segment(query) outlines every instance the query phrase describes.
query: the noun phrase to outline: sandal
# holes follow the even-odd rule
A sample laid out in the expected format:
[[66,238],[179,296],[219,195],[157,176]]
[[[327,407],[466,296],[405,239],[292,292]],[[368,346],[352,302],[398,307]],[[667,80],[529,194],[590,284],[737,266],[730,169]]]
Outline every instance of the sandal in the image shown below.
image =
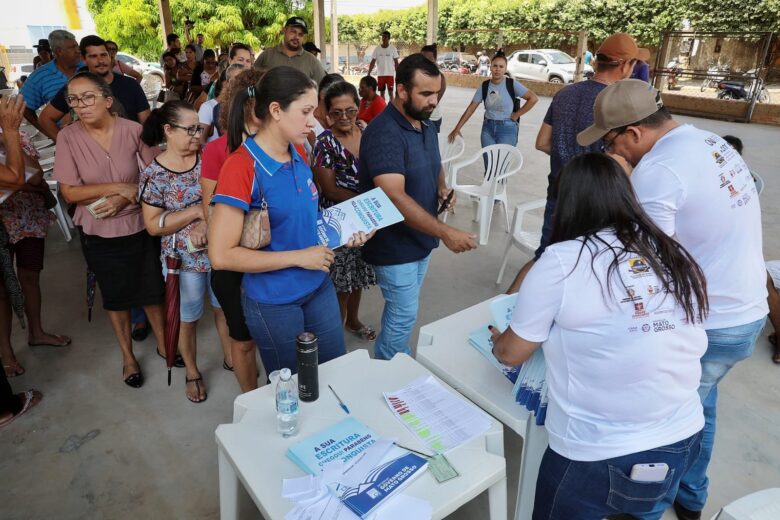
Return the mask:
[[21,394],[17,394],[23,401],[22,409],[18,413],[0,421],[0,428],[4,427],[8,425],[35,406],[42,400],[43,394],[35,389],[31,389]]
[[41,346],[58,347],[64,347],[70,345],[72,341],[70,337],[63,335],[50,334],[50,336],[57,338],[59,340],[56,342],[28,342],[28,346],[33,347]]
[[[195,383],[196,389],[199,397],[201,390],[201,386],[203,379],[202,375],[199,374],[199,376],[195,378],[190,379],[185,376],[185,384]],[[196,400],[190,397],[190,395],[185,392],[185,394],[188,400],[194,403],[201,403],[207,400],[208,395],[204,390],[204,398]]]
[[148,337],[150,328],[148,322],[143,323],[137,323],[133,325],[131,336],[133,340],[138,342],[143,341]]
[[375,340],[377,335],[375,330],[369,326],[364,325],[357,329],[352,329],[346,326],[345,328],[348,332],[353,334],[365,341],[371,341]]
[[227,364],[226,360],[223,359],[223,363],[222,368],[227,371],[234,372],[234,367]]
[[[182,368],[186,366],[181,355],[177,352],[174,359],[173,366],[178,368]],[[158,350],[156,351],[157,355],[167,361],[167,357]]]
[[7,378],[12,378],[23,375],[26,371],[22,365],[16,360],[9,364],[3,364],[4,371]]
[[[144,378],[140,368],[137,372],[133,373],[128,376],[124,378],[124,383],[129,386],[135,388],[140,388],[144,382]],[[124,366],[123,368],[123,377],[124,375]]]

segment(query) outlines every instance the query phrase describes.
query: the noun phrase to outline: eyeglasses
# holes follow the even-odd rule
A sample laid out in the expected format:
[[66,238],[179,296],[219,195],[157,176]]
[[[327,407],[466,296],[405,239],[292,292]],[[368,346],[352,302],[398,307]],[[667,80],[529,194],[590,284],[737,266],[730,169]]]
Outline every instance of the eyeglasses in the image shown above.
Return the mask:
[[170,126],[176,128],[180,129],[185,130],[190,137],[201,135],[205,129],[203,127],[198,125],[194,125],[187,127],[171,123]]
[[93,106],[97,97],[103,97],[103,94],[97,94],[90,92],[88,92],[80,97],[74,96],[73,95],[67,96],[66,101],[67,105],[71,108],[77,108],[81,102],[85,107]]
[[351,109],[341,110],[333,110],[328,113],[332,118],[336,120],[341,119],[345,117],[352,118],[358,113],[358,109],[352,108]]
[[612,139],[608,141],[604,141],[604,143],[601,148],[602,153],[608,153],[613,146],[617,138],[624,133],[625,133],[628,127],[624,127],[619,129],[616,134],[612,138]]

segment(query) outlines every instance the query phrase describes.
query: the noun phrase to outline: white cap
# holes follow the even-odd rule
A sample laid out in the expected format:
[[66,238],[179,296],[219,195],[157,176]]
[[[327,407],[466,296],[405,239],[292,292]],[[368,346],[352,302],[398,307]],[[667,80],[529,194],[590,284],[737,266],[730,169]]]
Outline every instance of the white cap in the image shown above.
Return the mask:
[[291,370],[288,368],[282,368],[280,372],[280,378],[282,381],[286,381],[290,379],[291,377]]

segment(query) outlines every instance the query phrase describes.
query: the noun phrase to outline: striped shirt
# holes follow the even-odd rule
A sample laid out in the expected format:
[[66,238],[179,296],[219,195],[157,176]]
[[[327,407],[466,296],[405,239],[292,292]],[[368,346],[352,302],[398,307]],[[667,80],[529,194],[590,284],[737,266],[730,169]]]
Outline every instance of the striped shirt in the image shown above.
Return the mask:
[[60,90],[67,82],[68,78],[56,65],[56,60],[52,60],[31,73],[27,80],[22,87],[20,92],[28,108],[35,111],[50,101]]

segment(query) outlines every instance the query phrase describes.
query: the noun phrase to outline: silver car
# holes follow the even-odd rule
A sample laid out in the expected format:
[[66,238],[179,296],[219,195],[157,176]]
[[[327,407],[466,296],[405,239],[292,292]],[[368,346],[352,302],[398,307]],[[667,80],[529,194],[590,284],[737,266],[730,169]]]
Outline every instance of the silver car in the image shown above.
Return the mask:
[[131,67],[143,76],[141,86],[149,99],[156,98],[165,83],[163,72],[158,63],[147,62],[129,54],[122,52],[118,52],[116,58],[119,61]]
[[[515,79],[529,79],[554,83],[573,83],[576,66],[575,60],[565,52],[554,49],[535,49],[533,50],[522,50],[513,52],[508,58],[507,73]],[[589,65],[583,65],[583,75],[593,75],[593,68]]]

